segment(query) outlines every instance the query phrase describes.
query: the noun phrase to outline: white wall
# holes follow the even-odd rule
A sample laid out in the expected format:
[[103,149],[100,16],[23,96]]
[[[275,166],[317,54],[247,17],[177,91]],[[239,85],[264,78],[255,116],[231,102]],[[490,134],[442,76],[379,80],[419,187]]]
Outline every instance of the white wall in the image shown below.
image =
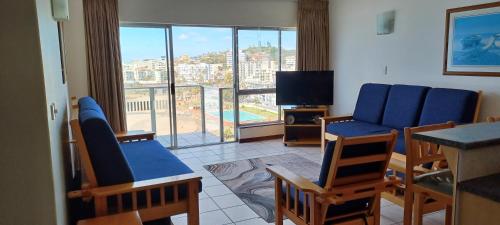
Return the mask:
[[66,74],[69,92],[69,96],[83,97],[88,95],[88,79],[87,72],[86,49],[86,45],[83,10],[83,0],[69,0],[69,6],[70,20],[63,23],[66,67]]
[[[24,225],[28,224],[47,225],[62,225],[67,224],[65,188],[64,157],[68,147],[67,110],[67,88],[62,82],[57,25],[51,16],[50,0],[38,0],[34,1],[8,1],[0,7],[0,27],[5,28],[9,32],[3,32],[0,36],[0,97],[0,123],[2,127],[0,131],[0,176],[2,180],[0,186],[0,225]],[[50,103],[55,103],[59,112],[54,120],[50,119],[49,108]]]
[[[335,104],[332,109],[335,114],[352,114],[355,105],[359,89],[362,84],[368,82],[395,83],[425,85],[436,87],[445,87],[475,90],[483,90],[485,95],[482,110],[482,117],[495,114],[500,116],[500,77],[475,77],[443,76],[442,71],[446,9],[489,2],[485,0],[346,0],[333,0],[330,5],[331,40],[332,66],[335,71]],[[376,36],[376,15],[381,12],[396,9],[396,22],[395,33],[383,36]],[[383,72],[386,65],[388,66],[388,76]]]
[[200,25],[231,25],[254,26],[266,26],[295,27],[296,23],[297,1],[293,0],[181,0],[150,0],[146,1],[128,0],[119,0],[119,12],[120,20],[124,22],[172,23]]

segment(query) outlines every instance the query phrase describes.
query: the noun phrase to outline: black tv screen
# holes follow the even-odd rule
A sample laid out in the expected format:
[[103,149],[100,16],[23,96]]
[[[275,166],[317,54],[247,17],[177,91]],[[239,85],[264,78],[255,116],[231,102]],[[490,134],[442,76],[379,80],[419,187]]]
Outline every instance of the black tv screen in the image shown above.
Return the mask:
[[276,73],[276,99],[277,105],[301,105],[305,106],[324,105],[333,105],[333,95],[334,75],[333,71],[281,71]]

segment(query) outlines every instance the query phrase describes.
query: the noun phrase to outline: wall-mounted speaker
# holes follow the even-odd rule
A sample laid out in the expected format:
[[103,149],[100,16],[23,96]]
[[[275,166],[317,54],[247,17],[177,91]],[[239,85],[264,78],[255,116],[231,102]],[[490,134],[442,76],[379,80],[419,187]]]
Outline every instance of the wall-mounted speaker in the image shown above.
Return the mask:
[[68,4],[69,4],[68,0],[53,0],[51,1],[52,5],[52,10],[53,18],[57,21],[65,21],[69,20],[69,8]]

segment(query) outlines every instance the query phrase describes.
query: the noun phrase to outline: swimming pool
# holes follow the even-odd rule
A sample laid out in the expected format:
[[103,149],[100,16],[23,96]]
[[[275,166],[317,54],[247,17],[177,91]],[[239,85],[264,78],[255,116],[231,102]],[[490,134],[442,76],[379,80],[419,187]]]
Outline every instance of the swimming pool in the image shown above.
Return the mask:
[[[265,117],[256,114],[244,111],[240,111],[240,122],[249,121],[263,120],[264,118]],[[230,122],[234,122],[234,111],[232,110],[226,110],[228,111],[224,111],[223,114],[224,121]],[[210,112],[210,115],[218,117],[220,113],[216,112]]]

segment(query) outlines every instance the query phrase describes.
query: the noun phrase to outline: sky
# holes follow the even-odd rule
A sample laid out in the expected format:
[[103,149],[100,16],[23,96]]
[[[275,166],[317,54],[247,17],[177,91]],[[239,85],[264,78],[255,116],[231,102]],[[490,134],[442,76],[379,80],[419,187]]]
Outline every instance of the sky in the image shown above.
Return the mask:
[[[182,55],[197,56],[209,52],[217,52],[230,50],[232,47],[232,28],[199,27],[179,26],[172,27],[174,58]],[[127,27],[120,27],[120,38],[122,57],[123,62],[127,63],[133,60],[142,59],[159,58],[166,55],[166,37],[164,28],[149,28]],[[273,46],[278,46],[278,31],[260,30],[240,30],[238,34],[239,40],[238,44],[240,49],[244,49],[252,46],[256,46],[260,43],[265,46],[269,42]],[[296,43],[295,31],[282,31],[282,45],[284,49],[295,49]]]

